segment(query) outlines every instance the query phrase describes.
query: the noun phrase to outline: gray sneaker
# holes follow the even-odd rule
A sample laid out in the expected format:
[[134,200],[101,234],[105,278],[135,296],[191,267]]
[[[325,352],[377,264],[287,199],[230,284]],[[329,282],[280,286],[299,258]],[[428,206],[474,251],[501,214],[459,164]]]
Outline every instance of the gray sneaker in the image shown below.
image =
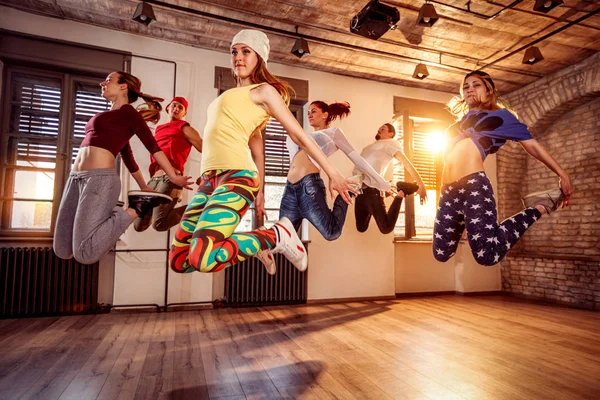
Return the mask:
[[522,200],[525,207],[533,207],[537,205],[543,206],[548,214],[558,209],[562,203],[564,199],[564,194],[560,188],[553,189],[531,193],[525,196]]

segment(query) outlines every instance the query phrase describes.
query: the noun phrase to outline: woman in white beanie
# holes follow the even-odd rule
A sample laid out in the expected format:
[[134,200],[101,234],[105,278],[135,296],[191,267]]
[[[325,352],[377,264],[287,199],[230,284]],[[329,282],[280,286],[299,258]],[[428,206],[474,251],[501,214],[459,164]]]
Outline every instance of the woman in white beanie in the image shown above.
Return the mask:
[[293,141],[307,152],[323,169],[329,177],[331,191],[336,190],[348,204],[352,202],[348,192],[356,193],[349,183],[333,166],[314,141],[308,137],[288,108],[289,100],[289,85],[272,75],[267,68],[269,52],[269,40],[263,32],[255,30],[242,30],[233,39],[231,46],[231,61],[237,87],[224,92],[210,104],[203,139],[202,175],[199,179],[199,188],[187,207],[176,233],[170,252],[170,265],[173,270],[180,273],[196,271],[207,272],[216,272],[255,255],[261,250],[269,250],[273,253],[283,253],[301,272],[307,268],[307,255],[304,247],[289,219],[283,218],[271,228],[242,233],[233,233],[251,204],[255,202],[258,210],[264,210],[264,170],[261,131],[271,116],[277,119],[283,126]]

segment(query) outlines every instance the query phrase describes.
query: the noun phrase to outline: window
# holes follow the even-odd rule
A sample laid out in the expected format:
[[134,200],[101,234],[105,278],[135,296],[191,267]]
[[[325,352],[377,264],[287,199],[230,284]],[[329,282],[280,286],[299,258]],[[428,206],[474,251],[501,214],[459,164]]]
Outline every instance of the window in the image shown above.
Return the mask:
[[5,118],[2,122],[2,163],[0,167],[1,185],[3,189],[0,205],[0,233],[5,236],[31,235],[50,236],[58,208],[60,196],[83,137],[85,125],[93,115],[109,108],[109,103],[100,96],[99,79],[16,67],[6,67],[6,85],[3,98],[3,107]]
[[[395,236],[404,239],[416,238],[431,239],[441,183],[441,175],[443,164],[441,153],[443,149],[443,137],[441,131],[446,121],[436,121],[431,119],[409,116],[402,119],[401,123],[396,123],[397,135],[403,145],[406,156],[412,163],[424,182],[427,191],[428,201],[422,206],[419,201],[415,201],[418,195],[411,196],[403,201],[401,211],[395,227]],[[394,167],[394,181],[413,181],[404,167],[397,163]]]

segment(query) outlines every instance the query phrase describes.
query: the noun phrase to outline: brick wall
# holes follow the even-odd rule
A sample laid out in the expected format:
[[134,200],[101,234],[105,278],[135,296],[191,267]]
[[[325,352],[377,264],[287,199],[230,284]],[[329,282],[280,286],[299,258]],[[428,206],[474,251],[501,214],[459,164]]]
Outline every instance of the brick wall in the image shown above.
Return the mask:
[[[534,225],[501,264],[503,290],[514,293],[589,308],[600,310],[600,52],[583,62],[537,81],[506,96],[511,106],[530,127],[535,137],[571,176],[576,190],[569,207],[543,218]],[[518,144],[509,144],[498,153],[498,203],[499,217],[503,219],[521,210],[520,198],[526,193],[550,188],[557,184],[557,177],[540,162],[526,154]]]

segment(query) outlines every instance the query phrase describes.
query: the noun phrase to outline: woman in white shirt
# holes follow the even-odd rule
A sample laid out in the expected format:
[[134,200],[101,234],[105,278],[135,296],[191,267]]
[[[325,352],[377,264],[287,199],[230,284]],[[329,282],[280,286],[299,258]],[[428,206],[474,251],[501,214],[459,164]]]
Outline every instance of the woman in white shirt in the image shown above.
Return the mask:
[[[327,241],[336,240],[341,234],[346,217],[348,205],[341,196],[336,197],[332,210],[328,205],[326,199],[325,185],[320,176],[320,166],[301,148],[289,139],[287,145],[291,161],[286,184],[280,207],[280,218],[287,217],[292,223],[297,231],[304,217],[308,219]],[[390,184],[377,173],[356,151],[348,141],[340,128],[330,126],[334,119],[346,117],[350,112],[350,105],[346,103],[336,103],[328,104],[322,101],[315,101],[310,104],[308,115],[309,122],[315,131],[308,135],[314,140],[325,155],[329,157],[341,149],[360,171],[370,178],[374,186],[383,191],[390,191]],[[266,250],[257,255],[265,265],[269,273],[275,273],[275,265],[271,255]],[[333,192],[330,187],[331,194],[334,198]]]

